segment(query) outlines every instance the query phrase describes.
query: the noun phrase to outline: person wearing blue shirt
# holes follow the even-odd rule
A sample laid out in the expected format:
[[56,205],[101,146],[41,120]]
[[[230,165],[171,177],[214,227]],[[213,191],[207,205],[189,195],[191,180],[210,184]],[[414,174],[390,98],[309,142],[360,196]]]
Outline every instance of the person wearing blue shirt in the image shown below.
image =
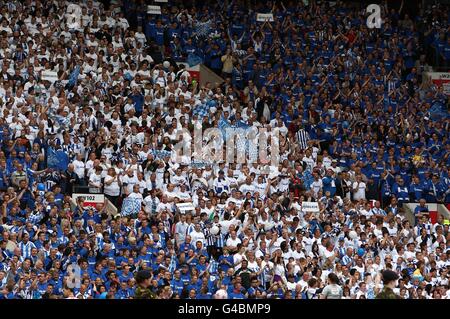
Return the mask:
[[162,48],[165,42],[165,31],[163,26],[160,20],[159,19],[153,27],[153,25],[149,26],[151,27],[151,31],[149,32],[153,37],[156,44],[161,48]]
[[392,190],[393,194],[397,197],[398,203],[400,206],[404,203],[409,202],[409,192],[408,188],[404,183],[404,182],[403,178],[399,178],[397,184],[394,184]]
[[438,37],[436,37],[433,43],[433,47],[435,48],[436,52],[436,62],[439,64],[440,61],[444,52],[447,41],[446,43],[445,38],[445,34],[446,33],[442,32],[438,34]]
[[185,242],[180,245],[179,250],[182,254],[183,253],[187,255],[187,254],[189,250],[195,250],[195,247],[190,243],[191,239],[191,237],[190,236],[186,236]]
[[331,197],[335,197],[334,196],[336,192],[336,180],[332,169],[327,169],[327,171],[326,176],[322,179],[323,187],[323,191],[324,193],[329,192]]
[[235,286],[231,286],[231,292],[228,293],[228,298],[231,299],[246,299],[245,295],[243,293],[244,288],[242,287],[241,283],[237,282],[233,285]]
[[232,255],[230,255],[228,249],[224,248],[223,250],[223,254],[218,258],[219,266],[223,271],[227,272],[229,268],[233,267],[234,265],[234,260]]
[[440,182],[439,177],[438,175],[434,174],[432,177],[431,181],[429,184],[427,190],[426,201],[430,203],[436,203],[443,202],[444,198],[444,196],[447,190],[446,186],[442,183]]
[[152,264],[152,253],[147,251],[147,246],[146,248],[145,246],[141,248],[140,253],[137,259],[138,263],[140,264],[145,263],[149,268]]
[[422,183],[421,183],[419,178],[416,174],[413,178],[413,180],[409,187],[409,194],[410,200],[414,202],[418,202],[422,197],[423,199],[423,191],[424,191]]
[[197,296],[197,299],[212,299],[212,292],[210,292],[206,286],[202,286],[204,287],[201,287],[200,292]]
[[208,58],[210,62],[210,66],[213,71],[217,74],[221,74],[222,67],[222,63],[221,59],[222,53],[220,50],[219,46],[215,43],[213,43],[208,53]]
[[181,266],[181,280],[186,286],[191,280],[191,274],[189,272],[189,265],[187,264],[183,264],[185,265]]
[[191,280],[187,286],[188,291],[189,290],[193,289],[197,291],[201,289],[200,288],[202,284],[201,282],[196,275],[193,275],[191,279]]
[[423,213],[428,214],[429,212],[428,205],[427,207],[425,199],[421,198],[419,201],[419,206],[418,204],[414,210],[414,213],[416,221],[417,224],[418,218],[420,218],[421,217]]
[[133,90],[132,94],[130,96],[131,100],[132,99],[134,107],[136,112],[136,116],[138,116],[138,117],[142,114],[144,101],[144,97],[140,91],[139,91],[138,87],[134,87]]
[[169,40],[169,41],[176,37],[176,38],[180,38],[181,34],[180,35],[180,30],[176,22],[173,22],[170,27],[169,29],[168,27],[167,33]]
[[149,39],[151,38],[155,38],[156,24],[155,19],[150,15],[148,15],[149,18],[146,25],[144,29],[146,37]]
[[172,290],[176,293],[181,294],[182,291],[184,287],[184,283],[182,279],[181,281],[181,272],[178,270],[177,269],[174,273],[173,278],[171,281],[170,285]]
[[193,54],[198,55],[197,50],[198,50],[196,45],[194,45],[192,38],[188,38],[185,44],[184,44],[182,48],[183,52],[186,57],[191,54]]

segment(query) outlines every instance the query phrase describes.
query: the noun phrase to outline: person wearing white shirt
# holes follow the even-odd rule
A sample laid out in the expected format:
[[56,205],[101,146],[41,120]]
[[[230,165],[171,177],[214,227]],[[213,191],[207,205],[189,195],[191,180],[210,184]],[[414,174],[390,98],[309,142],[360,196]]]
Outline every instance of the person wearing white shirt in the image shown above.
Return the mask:
[[356,201],[358,201],[362,199],[366,200],[366,185],[362,180],[361,175],[357,175],[356,177],[356,181],[354,182],[352,186],[353,194],[353,199]]
[[128,171],[127,169],[127,174],[122,177],[122,182],[124,190],[124,193],[127,195],[131,193],[132,192],[135,185],[138,184],[138,179],[131,169],[129,169]]
[[80,180],[83,180],[85,176],[85,172],[86,166],[84,162],[82,160],[82,154],[78,154],[77,153],[76,158],[72,163],[74,166],[74,170]]
[[253,196],[253,194],[255,191],[255,187],[252,183],[252,179],[249,175],[248,177],[246,177],[245,183],[241,185],[239,189],[244,195],[248,193],[249,191]]
[[145,206],[144,210],[145,210],[146,213],[151,214],[156,213],[156,209],[158,206],[160,202],[159,198],[153,194],[150,194],[144,198],[143,202]]
[[167,196],[165,195],[164,194],[161,198],[161,200],[156,209],[157,214],[158,213],[164,210],[167,210],[171,211],[172,209],[172,203],[169,203],[167,200]]
[[116,172],[114,168],[109,168],[108,171],[108,176],[107,174],[104,180],[104,194],[112,201],[114,205],[117,205],[117,199],[120,194],[121,188],[121,183],[120,176],[116,174]]
[[182,185],[181,184],[180,189],[178,192],[174,193],[174,197],[178,198],[180,201],[181,202],[192,202],[192,198],[190,194],[186,189],[186,185]]
[[311,188],[315,197],[317,198],[319,192],[322,190],[323,184],[322,180],[320,179],[318,174],[317,173],[313,173],[314,177],[314,180],[311,184]]
[[98,165],[95,169],[95,173],[94,171],[89,177],[89,186],[92,187],[101,189],[103,185],[102,182],[102,176],[101,176],[103,169],[99,166]]
[[226,247],[227,247],[229,251],[236,251],[238,244],[241,244],[242,242],[237,236],[236,230],[235,232],[234,230],[230,232],[230,235],[226,242]]
[[192,242],[194,245],[199,241],[201,242],[204,247],[205,243],[205,236],[203,232],[201,231],[201,227],[199,223],[195,224],[194,229],[190,234],[192,241]]

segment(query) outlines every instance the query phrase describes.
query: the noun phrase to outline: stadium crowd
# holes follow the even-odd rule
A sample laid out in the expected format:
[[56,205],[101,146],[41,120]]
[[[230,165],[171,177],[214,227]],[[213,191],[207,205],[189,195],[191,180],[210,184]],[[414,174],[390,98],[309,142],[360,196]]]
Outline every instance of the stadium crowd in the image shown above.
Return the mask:
[[[450,204],[449,96],[422,76],[429,68],[429,57],[448,67],[450,59],[449,7],[426,7],[415,16],[384,6],[382,28],[368,29],[365,10],[339,1],[222,1],[207,5],[183,6],[181,1],[163,2],[161,15],[146,14],[145,1],[110,1],[109,5],[90,0],[80,2],[79,26],[68,12],[69,1],[3,1],[0,5],[0,144],[0,299],[35,298],[126,299],[135,297],[137,271],[149,270],[153,298],[192,298],[373,299],[383,288],[380,271],[390,269],[400,276],[393,292],[403,299],[449,299],[450,242],[449,221],[440,216],[432,223],[426,205],[430,203]],[[171,149],[187,136],[177,136],[177,130],[216,127],[223,118],[235,125],[241,123],[278,132],[280,166],[265,171],[260,163],[193,163],[190,158],[181,161]],[[72,194],[79,185],[98,189],[119,209],[116,217],[108,213],[105,205],[85,206],[82,198],[72,203]],[[194,64],[200,61],[225,79],[222,84],[201,84],[176,62]],[[64,151],[70,162],[65,168],[48,164],[49,151]],[[126,198],[139,202],[140,212],[128,215],[120,212]],[[406,217],[404,203],[419,202],[413,223]],[[318,202],[319,212],[304,211],[302,202]],[[257,22],[257,13],[273,13],[274,21]],[[179,203],[193,203],[194,211],[179,211]],[[43,75],[56,73],[54,80]]]

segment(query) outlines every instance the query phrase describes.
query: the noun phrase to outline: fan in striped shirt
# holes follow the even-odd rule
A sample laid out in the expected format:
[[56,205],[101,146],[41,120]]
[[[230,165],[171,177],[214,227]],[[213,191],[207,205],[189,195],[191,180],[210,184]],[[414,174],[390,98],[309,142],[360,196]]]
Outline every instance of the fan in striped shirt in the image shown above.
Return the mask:
[[31,256],[31,250],[36,247],[34,243],[30,241],[30,237],[28,233],[25,233],[23,236],[22,240],[18,245],[19,248],[21,252],[21,256],[25,258],[30,258]]
[[308,147],[308,143],[311,139],[309,134],[304,128],[300,128],[297,132],[296,134],[297,142],[299,145],[301,149],[307,149]]

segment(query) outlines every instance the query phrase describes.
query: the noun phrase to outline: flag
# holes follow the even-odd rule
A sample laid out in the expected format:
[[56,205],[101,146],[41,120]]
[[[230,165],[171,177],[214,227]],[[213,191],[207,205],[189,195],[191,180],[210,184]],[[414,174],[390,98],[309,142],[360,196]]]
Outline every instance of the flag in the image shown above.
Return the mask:
[[448,111],[447,110],[442,103],[438,102],[435,102],[429,110],[430,116],[432,120],[444,119],[448,117],[449,117]]
[[62,126],[66,127],[70,125],[70,119],[69,117],[65,117],[60,115],[55,115],[53,118],[56,122]]
[[195,35],[200,38],[208,36],[211,32],[212,21],[210,20],[209,20],[205,22],[197,22],[195,28]]
[[190,68],[197,65],[203,63],[203,59],[197,55],[190,52],[187,58],[187,62]]
[[80,67],[81,66],[77,65],[72,72],[69,77],[68,84],[69,87],[71,87],[75,86],[77,80],[79,75]]
[[209,164],[210,164],[212,163],[208,163],[204,161],[199,161],[193,160],[191,163],[191,167],[194,168],[199,168],[203,169],[204,168]]
[[217,104],[218,103],[214,100],[210,100],[205,103],[203,103],[195,107],[193,111],[193,115],[197,115],[199,117],[203,118],[207,116],[209,116],[210,109],[211,107],[215,107]]
[[164,159],[166,157],[171,157],[171,151],[162,150],[158,150],[152,149],[154,150],[151,150],[152,155],[156,158],[154,159]]
[[69,162],[69,158],[68,154],[61,150],[55,150],[54,148],[50,147],[48,149],[47,160],[47,164],[48,168],[52,168],[63,171],[67,169]]
[[123,200],[122,205],[121,215],[123,216],[127,216],[131,215],[136,214],[140,211],[141,207],[141,200],[134,198],[130,198],[128,197]]

